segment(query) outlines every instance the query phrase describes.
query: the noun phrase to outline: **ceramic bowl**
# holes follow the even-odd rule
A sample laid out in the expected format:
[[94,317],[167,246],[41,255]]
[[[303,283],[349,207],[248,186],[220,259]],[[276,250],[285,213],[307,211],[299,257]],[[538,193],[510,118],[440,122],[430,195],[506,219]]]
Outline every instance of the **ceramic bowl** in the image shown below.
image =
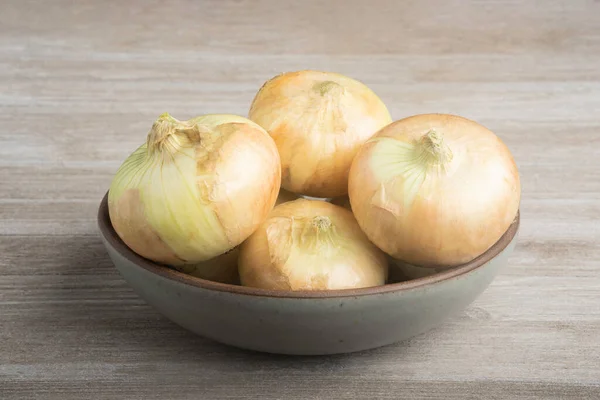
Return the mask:
[[465,265],[424,277],[370,288],[327,291],[274,291],[224,284],[193,277],[147,260],[130,250],[120,239],[112,227],[108,214],[106,195],[99,208],[98,221],[102,238],[111,259],[124,278],[143,299],[170,320],[197,334],[231,346],[263,352],[299,355],[319,355],[360,351],[398,342],[424,332],[439,325],[447,318],[463,310],[485,290],[499,270],[507,264],[507,260],[515,245],[519,223],[518,218],[497,243],[481,256]]

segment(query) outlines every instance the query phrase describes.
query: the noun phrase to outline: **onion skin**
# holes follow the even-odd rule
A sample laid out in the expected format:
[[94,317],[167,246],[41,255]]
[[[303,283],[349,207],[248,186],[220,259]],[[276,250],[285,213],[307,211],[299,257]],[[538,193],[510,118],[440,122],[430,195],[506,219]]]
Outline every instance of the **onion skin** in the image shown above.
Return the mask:
[[409,264],[424,267],[452,267],[471,261],[496,243],[513,222],[518,212],[521,192],[518,170],[510,151],[496,135],[478,123],[459,116],[440,114],[423,114],[396,121],[380,131],[363,146],[354,160],[349,176],[349,196],[352,209],[362,229],[373,243],[393,257]]
[[362,144],[381,128],[393,121],[385,105],[373,91],[359,81],[336,73],[306,70],[279,75],[266,82],[254,98],[249,113],[249,118],[265,128],[275,140],[281,157],[282,169],[282,187],[292,192],[318,198],[327,198],[341,196],[347,194],[348,174],[353,158]]
[[173,266],[180,270],[191,271],[196,276],[223,281],[232,275],[226,271],[232,263],[224,263],[222,274],[214,270],[214,258],[231,260],[233,256],[225,254],[245,240],[265,219],[274,206],[280,187],[281,172],[279,158],[275,144],[263,128],[245,118],[233,115],[219,114],[206,115],[186,121],[179,121],[164,113],[154,124],[148,135],[147,142],[138,148],[121,166],[114,178],[109,191],[108,203],[111,222],[118,235],[136,253],[151,260]]
[[276,206],[266,221],[240,246],[239,265],[241,285],[274,290],[303,291],[344,289],[376,286],[385,284],[388,271],[387,259],[384,253],[372,244],[361,230],[350,211],[326,202],[315,200],[300,199]]

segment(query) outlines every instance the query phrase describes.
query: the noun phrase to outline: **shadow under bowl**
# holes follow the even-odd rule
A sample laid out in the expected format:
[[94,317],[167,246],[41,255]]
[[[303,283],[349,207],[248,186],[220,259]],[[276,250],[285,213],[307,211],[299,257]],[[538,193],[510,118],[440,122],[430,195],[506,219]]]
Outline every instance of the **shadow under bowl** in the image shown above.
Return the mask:
[[368,288],[325,291],[275,291],[218,283],[187,275],[141,257],[128,248],[113,229],[110,221],[106,194],[99,207],[98,222],[103,242],[111,259],[124,278],[141,297],[159,312],[177,324],[197,334],[231,346],[262,352],[296,355],[320,355],[352,352],[375,348],[407,339],[440,325],[445,319],[462,311],[484,291],[507,261],[516,243],[519,221],[519,216],[498,242],[478,258],[461,266],[420,278]]

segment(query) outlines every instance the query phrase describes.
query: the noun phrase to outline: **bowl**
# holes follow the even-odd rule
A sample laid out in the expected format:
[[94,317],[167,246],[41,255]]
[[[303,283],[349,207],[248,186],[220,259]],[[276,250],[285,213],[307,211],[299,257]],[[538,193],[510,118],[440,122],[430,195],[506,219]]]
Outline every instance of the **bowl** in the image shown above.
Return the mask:
[[111,226],[108,212],[107,195],[99,206],[98,221],[102,239],[112,261],[123,277],[144,300],[171,321],[201,336],[235,347],[262,352],[295,355],[320,355],[352,352],[375,348],[404,340],[425,332],[441,324],[445,319],[462,311],[482,293],[502,267],[506,266],[509,255],[515,246],[519,222],[518,216],[502,238],[481,256],[464,265],[420,278],[368,288],[325,291],[278,291],[259,289],[214,282],[187,275],[139,256],[127,247]]

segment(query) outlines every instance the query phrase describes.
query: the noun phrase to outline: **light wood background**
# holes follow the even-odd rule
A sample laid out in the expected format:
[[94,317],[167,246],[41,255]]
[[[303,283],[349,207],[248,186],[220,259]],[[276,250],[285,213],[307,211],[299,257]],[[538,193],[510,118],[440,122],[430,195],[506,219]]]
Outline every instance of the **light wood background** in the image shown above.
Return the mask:
[[[0,4],[0,399],[318,399],[407,398],[454,399],[599,399],[600,387],[600,1],[295,1],[43,1],[2,0]],[[114,269],[100,241],[95,222],[96,209],[118,166],[143,140],[153,120],[165,110],[182,119],[213,111],[246,114],[252,97],[263,82],[279,72],[308,68],[337,71],[364,81],[382,97],[396,119],[421,112],[453,112],[477,120],[495,131],[513,151],[523,179],[522,226],[519,243],[508,267],[466,312],[435,330],[407,342],[357,354],[328,357],[294,358],[251,353],[219,345],[191,334],[162,317],[137,297]]]

